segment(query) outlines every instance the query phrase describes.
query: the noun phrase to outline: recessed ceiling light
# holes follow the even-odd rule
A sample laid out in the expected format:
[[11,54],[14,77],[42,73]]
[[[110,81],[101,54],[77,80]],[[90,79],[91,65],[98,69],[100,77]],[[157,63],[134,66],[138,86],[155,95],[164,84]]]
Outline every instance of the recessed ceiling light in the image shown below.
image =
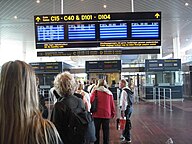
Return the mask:
[[40,0],[36,0],[36,3],[40,3]]
[[186,2],[185,5],[186,6],[188,6],[190,4]]
[[19,17],[15,16],[14,15],[14,19],[17,19]]
[[103,7],[106,8],[107,8],[107,5],[104,4]]
[[85,0],[80,0],[83,1]]

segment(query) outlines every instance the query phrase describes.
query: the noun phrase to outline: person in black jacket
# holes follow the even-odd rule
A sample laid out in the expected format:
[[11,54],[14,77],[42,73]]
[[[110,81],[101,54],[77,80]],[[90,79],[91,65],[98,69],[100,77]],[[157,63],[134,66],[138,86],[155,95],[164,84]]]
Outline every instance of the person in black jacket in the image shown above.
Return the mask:
[[84,142],[84,135],[82,136],[81,137],[82,133],[77,133],[79,134],[75,137],[74,137],[71,135],[69,135],[70,133],[71,128],[69,128],[69,122],[70,124],[69,118],[71,115],[70,116],[70,111],[74,111],[77,109],[82,112],[85,111],[86,111],[85,106],[85,105],[82,100],[76,96],[74,96],[74,93],[76,89],[76,83],[74,77],[68,72],[64,72],[62,73],[57,75],[54,81],[54,86],[56,90],[61,97],[59,101],[57,101],[53,109],[53,111],[51,116],[51,120],[55,125],[61,137],[61,138],[65,144],[83,144]]

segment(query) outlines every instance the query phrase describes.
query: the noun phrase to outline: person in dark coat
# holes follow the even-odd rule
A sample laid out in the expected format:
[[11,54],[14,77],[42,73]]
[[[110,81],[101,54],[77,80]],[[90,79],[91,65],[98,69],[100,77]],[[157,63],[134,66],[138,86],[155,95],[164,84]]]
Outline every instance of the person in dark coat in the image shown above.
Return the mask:
[[[76,82],[73,76],[68,72],[64,72],[62,73],[57,75],[54,81],[54,86],[56,90],[61,97],[60,100],[55,103],[52,113],[51,118],[51,120],[55,125],[61,137],[61,138],[65,144],[82,144],[84,143],[84,139],[81,137],[73,137],[70,135],[69,134],[68,128],[69,122],[69,112],[70,110],[74,110],[77,108],[81,110],[82,111],[86,111],[85,105],[82,100],[82,99],[74,95],[74,93],[76,89]],[[69,110],[68,108],[69,106]]]

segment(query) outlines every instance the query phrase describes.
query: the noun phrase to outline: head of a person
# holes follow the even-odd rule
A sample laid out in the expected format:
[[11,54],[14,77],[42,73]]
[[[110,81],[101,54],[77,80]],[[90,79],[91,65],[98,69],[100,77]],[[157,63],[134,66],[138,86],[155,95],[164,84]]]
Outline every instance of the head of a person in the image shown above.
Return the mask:
[[[34,122],[41,116],[39,109],[39,101],[37,92],[36,77],[34,72],[31,66],[26,63],[22,61],[17,60],[15,61],[9,61],[2,65],[0,75],[0,122],[1,128],[0,143],[26,143],[29,137],[35,141],[35,136],[34,136],[39,129],[38,124]],[[35,132],[30,134],[30,131]]]
[[98,87],[102,86],[107,87],[107,83],[106,80],[102,79],[99,79],[98,82],[97,87]]
[[38,110],[39,104],[38,96],[37,91],[36,77],[34,72],[31,66],[26,63],[22,61],[17,60],[15,61],[11,61],[7,62],[3,65],[1,69],[0,80],[0,105],[1,117],[10,115],[9,119],[10,118],[24,120],[24,118],[29,117],[36,111]]
[[116,84],[116,81],[114,80],[112,80],[112,84]]
[[83,84],[82,83],[78,83],[78,90],[83,90]]
[[123,88],[127,86],[127,81],[124,79],[123,79],[119,81],[119,88]]
[[69,96],[73,95],[76,89],[77,85],[75,80],[73,76],[74,75],[72,75],[68,72],[66,71],[57,75],[54,81],[54,85],[55,89],[59,92],[61,96]]

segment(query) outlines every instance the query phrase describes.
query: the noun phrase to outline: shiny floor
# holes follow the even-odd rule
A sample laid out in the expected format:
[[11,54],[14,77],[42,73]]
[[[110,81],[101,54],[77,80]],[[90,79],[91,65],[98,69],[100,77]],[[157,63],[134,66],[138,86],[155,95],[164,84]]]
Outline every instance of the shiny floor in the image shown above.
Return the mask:
[[[157,104],[141,101],[137,104],[134,104],[134,111],[131,118],[132,122],[132,131],[131,129],[132,144],[165,144],[168,139],[172,138],[174,144],[192,144],[192,101],[190,100],[186,100],[186,98],[183,102],[179,101],[180,102],[173,102],[173,111],[170,111],[162,106],[159,107],[158,104]],[[120,139],[121,131],[117,130],[116,129],[116,119],[112,119],[111,121],[110,128],[110,144],[120,144]],[[102,144],[102,139],[100,143],[101,144]]]

